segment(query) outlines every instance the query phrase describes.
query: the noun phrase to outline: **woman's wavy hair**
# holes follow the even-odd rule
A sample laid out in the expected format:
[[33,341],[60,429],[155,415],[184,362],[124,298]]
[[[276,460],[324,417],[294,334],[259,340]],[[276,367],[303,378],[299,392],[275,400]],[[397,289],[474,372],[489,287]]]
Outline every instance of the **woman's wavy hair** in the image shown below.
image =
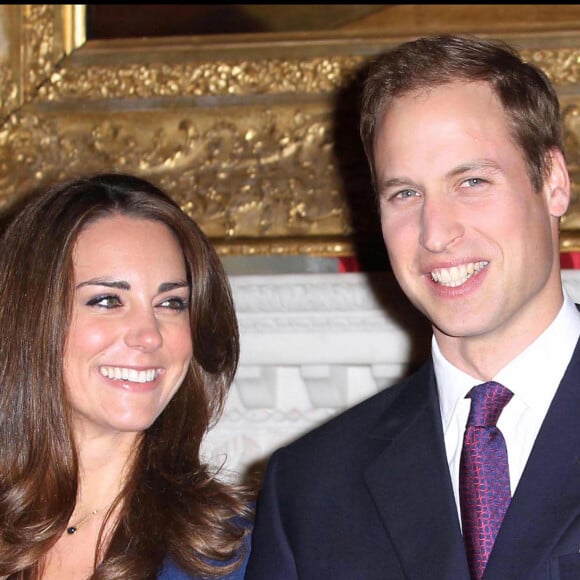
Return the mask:
[[563,151],[560,107],[556,91],[543,71],[522,59],[514,48],[500,41],[486,40],[468,36],[436,35],[421,38],[404,43],[376,57],[371,63],[363,88],[360,116],[360,134],[370,167],[374,185],[376,181],[374,157],[374,138],[377,124],[393,100],[416,92],[425,91],[455,81],[489,83],[503,107],[515,142],[521,149],[525,157],[531,182],[536,191],[540,190],[550,167],[550,149],[557,148]]
[[239,522],[249,517],[245,490],[228,482],[200,459],[200,447],[203,437],[222,412],[225,398],[237,368],[239,353],[239,335],[230,286],[219,257],[202,231],[169,196],[145,180],[129,175],[103,174],[59,184],[30,200],[9,222],[0,241],[0,498],[0,576],[18,580],[38,578],[43,557],[63,533],[74,508],[78,486],[78,463],[63,382],[63,354],[71,315],[73,288],[73,251],[80,232],[91,222],[117,214],[164,223],[176,235],[182,250],[191,287],[190,314],[193,358],[181,387],[154,423],[145,431],[134,454],[131,473],[118,499],[121,514],[107,545],[101,540],[91,580],[156,578],[167,556],[187,572],[209,579],[236,568],[247,531]]

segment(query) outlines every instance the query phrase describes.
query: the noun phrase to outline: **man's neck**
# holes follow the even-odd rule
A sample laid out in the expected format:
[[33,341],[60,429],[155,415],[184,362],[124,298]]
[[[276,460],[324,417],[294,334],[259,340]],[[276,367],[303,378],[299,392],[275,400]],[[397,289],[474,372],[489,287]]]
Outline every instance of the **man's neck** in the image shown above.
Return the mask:
[[558,307],[549,311],[539,312],[532,318],[528,318],[529,323],[507,324],[497,328],[492,332],[474,336],[450,336],[443,333],[438,328],[433,328],[435,338],[443,356],[456,367],[469,375],[484,381],[492,380],[500,371],[539,337],[552,323],[562,308],[563,296],[562,301]]

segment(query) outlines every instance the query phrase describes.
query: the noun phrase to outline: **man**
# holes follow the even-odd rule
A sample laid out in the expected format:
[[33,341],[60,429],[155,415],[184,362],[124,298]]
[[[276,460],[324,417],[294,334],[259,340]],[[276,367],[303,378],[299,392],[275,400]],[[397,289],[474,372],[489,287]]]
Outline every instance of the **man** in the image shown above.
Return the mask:
[[[416,374],[351,409],[271,457],[260,498],[247,580],[540,580],[580,579],[580,349],[575,349],[580,335],[580,314],[562,288],[559,265],[559,221],[570,203],[570,183],[564,158],[557,96],[543,73],[525,63],[507,46],[471,38],[445,36],[417,39],[376,58],[365,84],[361,116],[361,133],[377,193],[383,234],[393,271],[404,292],[433,325],[432,357]],[[502,400],[489,424],[479,417],[499,392]]]

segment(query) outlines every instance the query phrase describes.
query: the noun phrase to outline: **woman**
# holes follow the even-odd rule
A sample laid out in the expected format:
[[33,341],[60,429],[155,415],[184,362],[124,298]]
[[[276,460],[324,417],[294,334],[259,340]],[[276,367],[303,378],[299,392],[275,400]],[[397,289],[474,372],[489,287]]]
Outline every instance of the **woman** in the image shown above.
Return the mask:
[[200,447],[204,434],[219,415],[238,363],[239,337],[230,288],[219,258],[200,229],[169,197],[147,182],[131,176],[103,175],[62,184],[31,200],[9,223],[0,242],[0,326],[3,330],[0,349],[0,577],[11,579],[129,579],[242,578],[248,549],[249,520],[248,497],[243,489],[228,483],[200,461]]

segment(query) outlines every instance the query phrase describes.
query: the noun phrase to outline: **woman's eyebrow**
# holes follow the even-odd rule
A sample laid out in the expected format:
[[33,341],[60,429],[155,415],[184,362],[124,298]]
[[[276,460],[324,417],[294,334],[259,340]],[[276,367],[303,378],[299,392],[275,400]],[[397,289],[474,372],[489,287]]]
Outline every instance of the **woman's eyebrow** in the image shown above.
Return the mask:
[[175,282],[167,282],[160,284],[158,289],[160,293],[167,292],[175,289],[182,288],[184,287],[189,288],[189,283],[185,281],[179,281]]
[[131,286],[128,282],[120,280],[111,280],[107,279],[95,278],[79,283],[76,287],[77,289],[86,286],[102,286],[124,290],[130,290]]
[[[87,286],[101,286],[123,290],[130,290],[131,286],[128,282],[121,280],[113,280],[97,278],[81,282],[75,287],[78,289]],[[189,287],[189,282],[182,280],[177,281],[160,283],[158,290],[161,293],[167,292],[178,288]]]

